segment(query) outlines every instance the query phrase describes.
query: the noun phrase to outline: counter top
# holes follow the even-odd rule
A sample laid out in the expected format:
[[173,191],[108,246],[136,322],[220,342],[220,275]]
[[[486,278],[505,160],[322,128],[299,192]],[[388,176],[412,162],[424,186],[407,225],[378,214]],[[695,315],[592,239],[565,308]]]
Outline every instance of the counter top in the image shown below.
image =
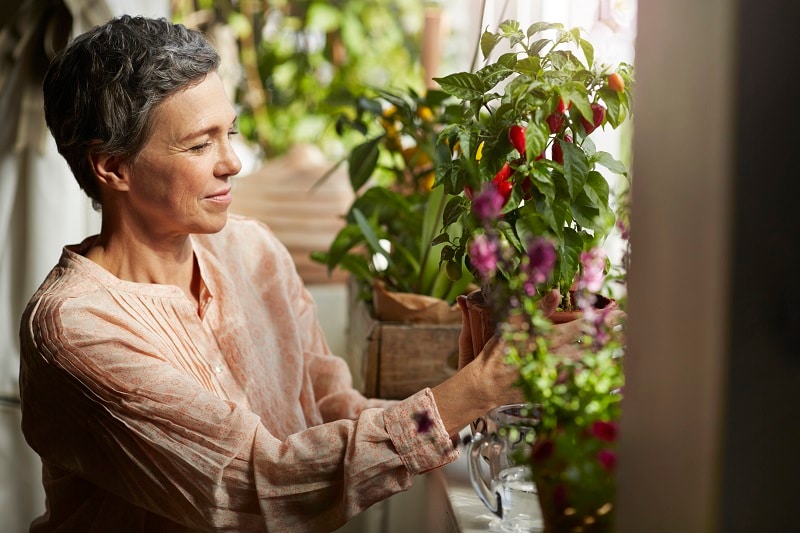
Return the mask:
[[455,530],[459,533],[504,533],[500,526],[500,519],[489,510],[478,497],[470,482],[467,464],[467,454],[465,449],[458,460],[444,467],[438,472],[441,476],[450,509],[450,513],[453,517]]

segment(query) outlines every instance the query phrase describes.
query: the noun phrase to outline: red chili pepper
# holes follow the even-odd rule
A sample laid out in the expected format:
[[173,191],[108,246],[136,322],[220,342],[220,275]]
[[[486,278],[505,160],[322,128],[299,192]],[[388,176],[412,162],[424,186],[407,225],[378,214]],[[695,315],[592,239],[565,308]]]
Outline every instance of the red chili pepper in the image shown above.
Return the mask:
[[593,103],[590,105],[593,115],[591,124],[585,117],[581,116],[580,120],[585,130],[587,135],[591,133],[602,124],[605,117],[606,110],[600,103]]
[[496,174],[493,179],[492,182],[504,200],[504,205],[509,199],[513,188],[513,184],[510,179],[514,171],[507,161]]
[[512,145],[521,155],[525,155],[526,139],[526,133],[525,128],[519,125],[512,125],[508,131],[508,138]]
[[552,146],[552,157],[553,161],[563,165],[563,151],[560,142],[565,142],[572,143],[573,140],[571,136],[567,134],[564,136],[563,140],[555,139]]
[[504,201],[504,205],[508,201],[511,195],[513,188],[513,183],[510,181],[501,181],[495,183],[498,192],[502,197]]
[[529,201],[532,197],[532,182],[530,178],[527,178],[522,182],[521,187],[522,191],[524,200]]
[[564,124],[565,120],[565,115],[560,112],[552,112],[546,119],[547,124],[548,122],[549,129],[551,133],[558,133],[562,128]]
[[565,111],[570,109],[572,105],[571,101],[567,104],[566,105],[563,99],[564,98],[559,98],[559,102],[557,105],[557,111],[563,114]]
[[506,162],[501,169],[497,172],[492,181],[495,183],[499,183],[501,182],[508,181],[512,174],[513,174],[513,170],[508,162]]

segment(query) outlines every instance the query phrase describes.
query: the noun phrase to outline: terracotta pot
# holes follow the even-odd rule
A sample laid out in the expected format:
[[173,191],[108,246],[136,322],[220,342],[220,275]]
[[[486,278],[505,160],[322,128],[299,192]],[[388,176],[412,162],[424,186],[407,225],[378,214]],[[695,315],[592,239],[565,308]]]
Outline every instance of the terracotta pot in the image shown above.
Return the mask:
[[[496,330],[496,326],[493,322],[491,316],[491,310],[482,290],[477,289],[467,295],[467,308],[470,318],[473,348],[477,355]],[[580,319],[584,311],[578,310],[567,311],[559,310],[550,315],[551,321],[555,324],[561,324]],[[595,307],[596,309],[617,308],[617,302],[597,293]],[[575,291],[570,291],[570,302],[575,300]]]
[[[570,322],[579,319],[584,312],[580,310],[572,310],[570,311],[555,311],[550,317],[551,321],[556,324],[560,324]],[[595,294],[597,300],[594,306],[597,309],[616,308],[618,305],[616,301],[599,294]],[[575,291],[570,291],[570,301],[574,301],[575,297]]]
[[[458,368],[462,368],[472,360],[482,349],[495,332],[497,328],[491,316],[491,309],[482,290],[477,288],[466,296],[466,305],[474,354],[460,354]],[[573,311],[555,311],[550,317],[553,323],[562,324],[579,319],[583,312],[579,310]],[[604,309],[610,306],[617,307],[617,302],[598,294],[595,308]],[[486,428],[486,421],[479,417],[470,424],[473,432],[484,432]],[[574,291],[570,291],[570,299],[574,302]]]
[[476,289],[468,294],[466,298],[466,304],[473,349],[473,353],[469,359],[460,361],[459,368],[463,367],[466,364],[479,353],[488,341],[495,334],[496,326],[491,316],[491,310],[481,289]]

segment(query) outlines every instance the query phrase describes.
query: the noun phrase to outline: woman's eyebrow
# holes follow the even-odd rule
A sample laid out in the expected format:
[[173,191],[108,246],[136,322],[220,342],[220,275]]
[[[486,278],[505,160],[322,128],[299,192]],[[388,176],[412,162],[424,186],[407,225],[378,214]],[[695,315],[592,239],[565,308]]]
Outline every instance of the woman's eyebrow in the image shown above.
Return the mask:
[[179,140],[179,142],[184,142],[201,136],[206,134],[210,134],[217,133],[224,130],[226,131],[230,129],[235,128],[238,120],[238,116],[233,119],[229,128],[221,128],[216,125],[210,125],[210,126],[193,131],[183,136]]

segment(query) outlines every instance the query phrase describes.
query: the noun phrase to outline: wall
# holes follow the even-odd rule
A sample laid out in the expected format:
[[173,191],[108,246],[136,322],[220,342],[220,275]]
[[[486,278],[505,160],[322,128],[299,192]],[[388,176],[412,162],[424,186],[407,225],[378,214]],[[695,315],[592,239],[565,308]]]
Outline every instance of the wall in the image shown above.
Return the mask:
[[799,434],[795,412],[800,374],[798,339],[798,239],[796,157],[798,111],[792,69],[785,67],[786,54],[798,49],[800,13],[796,4],[758,0],[647,2],[640,5],[635,115],[632,262],[629,284],[631,324],[626,362],[626,395],[621,432],[619,532],[679,532],[797,531],[800,525],[796,509],[800,461],[796,451]]

